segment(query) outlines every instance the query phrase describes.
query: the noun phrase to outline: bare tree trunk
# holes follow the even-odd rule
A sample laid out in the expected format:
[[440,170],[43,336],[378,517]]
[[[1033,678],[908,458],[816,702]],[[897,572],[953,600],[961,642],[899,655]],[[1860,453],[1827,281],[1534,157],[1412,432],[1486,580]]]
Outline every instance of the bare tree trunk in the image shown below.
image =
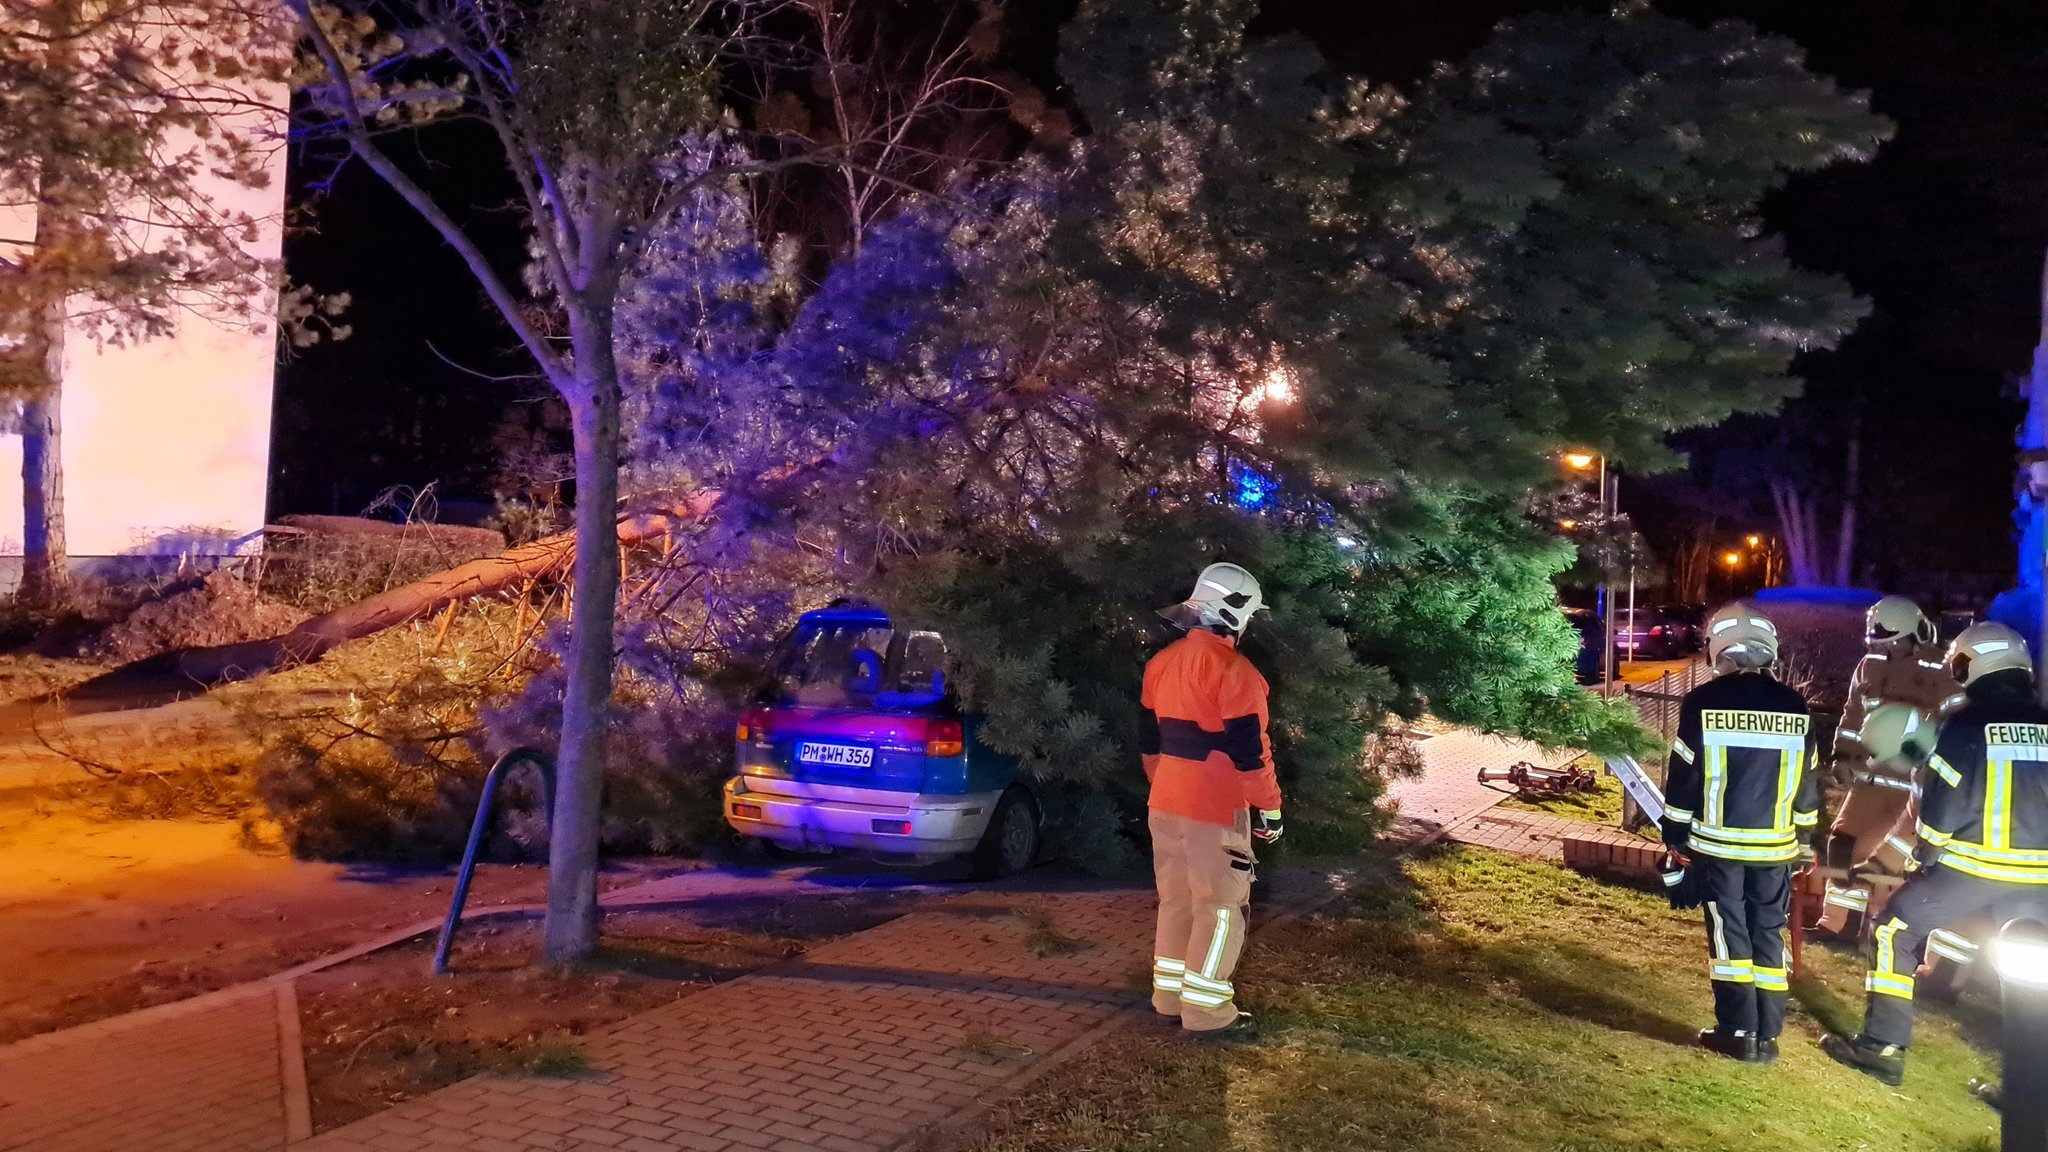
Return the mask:
[[37,324],[41,331],[29,344],[43,367],[43,383],[24,404],[22,426],[23,560],[21,596],[35,603],[50,603],[62,597],[69,587],[68,551],[65,528],[61,420],[65,309],[61,301],[46,307]]
[[1705,603],[1710,595],[1712,570],[1715,559],[1714,544],[1719,531],[1719,519],[1715,518],[1695,527],[1683,550],[1683,576],[1679,599],[1686,603]]
[[1807,549],[1806,566],[1811,575],[1809,583],[1815,585],[1825,585],[1828,568],[1823,562],[1824,557],[1817,503],[1810,496],[1801,499],[1800,512],[1803,518],[1802,537]]
[[1862,421],[1860,412],[1852,423],[1845,472],[1844,497],[1834,567],[1836,586],[1847,587],[1854,583],[1854,560],[1856,532],[1860,499],[1860,459],[1862,443]]
[[[22,428],[23,550],[22,597],[36,602],[51,602],[61,596],[69,586],[63,491],[61,417],[66,300],[62,294],[39,302],[27,350],[38,366],[41,380],[25,404]],[[55,155],[41,157],[34,245],[38,253],[62,251],[68,233],[74,231],[71,173],[76,159]],[[79,57],[77,34],[82,18],[83,0],[59,0],[44,7],[40,21],[49,45],[46,67],[55,75],[71,72]]]
[[575,525],[579,542],[573,567],[575,596],[571,619],[556,786],[549,840],[548,894],[543,946],[543,962],[561,964],[584,960],[595,950],[599,928],[596,881],[601,801],[607,756],[609,709],[613,683],[615,611],[621,576],[618,547],[614,544],[621,444],[621,391],[614,359],[610,298],[596,304],[574,302],[570,309],[578,381],[571,403],[577,482]]
[[1812,586],[1820,583],[1820,566],[1814,545],[1812,509],[1802,495],[1792,488],[1788,481],[1772,481],[1771,487],[1794,584],[1802,586]]

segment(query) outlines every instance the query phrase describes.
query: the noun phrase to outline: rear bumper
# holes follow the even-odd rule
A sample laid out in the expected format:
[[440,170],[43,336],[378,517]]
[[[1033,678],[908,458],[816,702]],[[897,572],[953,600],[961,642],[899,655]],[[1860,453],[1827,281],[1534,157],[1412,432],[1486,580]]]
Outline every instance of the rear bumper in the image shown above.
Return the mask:
[[[806,784],[780,779],[738,776],[729,779],[724,790],[724,811],[728,824],[741,835],[770,840],[793,850],[853,850],[931,858],[966,854],[977,847],[1002,795],[1001,791],[946,796]],[[877,824],[890,828],[908,827],[907,832],[877,830]]]

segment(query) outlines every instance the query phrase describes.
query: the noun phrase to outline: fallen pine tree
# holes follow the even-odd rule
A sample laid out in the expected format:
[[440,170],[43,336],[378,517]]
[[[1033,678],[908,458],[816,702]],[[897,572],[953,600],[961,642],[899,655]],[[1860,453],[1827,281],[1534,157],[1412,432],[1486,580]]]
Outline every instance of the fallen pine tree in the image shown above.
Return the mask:
[[[307,620],[287,632],[262,640],[168,652],[116,668],[65,693],[67,702],[88,706],[95,701],[132,701],[138,697],[176,697],[312,662],[339,646],[418,619],[454,603],[493,594],[536,580],[562,575],[571,569],[577,542],[572,530],[469,562]],[[617,545],[625,549],[664,537],[679,524],[702,518],[716,505],[720,493],[707,490],[664,512],[623,516],[618,520]]]

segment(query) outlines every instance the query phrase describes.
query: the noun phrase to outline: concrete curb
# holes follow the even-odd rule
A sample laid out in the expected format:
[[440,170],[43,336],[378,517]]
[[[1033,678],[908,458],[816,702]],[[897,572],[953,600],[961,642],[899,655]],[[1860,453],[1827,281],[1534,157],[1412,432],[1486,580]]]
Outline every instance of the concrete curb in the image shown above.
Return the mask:
[[301,1027],[295,984],[287,980],[276,984],[276,1006],[280,1045],[280,1070],[286,1138],[287,1143],[294,1143],[312,1138],[313,1129],[310,1111],[310,1094],[302,1043]]

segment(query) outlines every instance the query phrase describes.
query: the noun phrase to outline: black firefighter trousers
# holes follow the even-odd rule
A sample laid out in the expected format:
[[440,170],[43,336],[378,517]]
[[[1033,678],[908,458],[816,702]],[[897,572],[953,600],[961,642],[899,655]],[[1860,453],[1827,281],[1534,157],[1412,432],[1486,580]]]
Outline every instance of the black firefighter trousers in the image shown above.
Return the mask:
[[1875,1042],[1908,1047],[1913,1034],[1915,974],[1924,960],[1929,938],[1937,930],[1987,914],[1999,925],[2022,916],[2048,920],[2048,885],[1993,881],[1937,864],[1912,875],[1885,907],[1884,920],[1875,931],[1875,960],[1866,982],[1868,1003],[1864,1035]]
[[1695,853],[1689,866],[1698,872],[1709,945],[1717,1030],[1724,1036],[1749,1035],[1764,1040],[1776,1040],[1783,1028],[1789,989],[1784,930],[1788,922],[1792,867],[1786,864],[1750,865]]

